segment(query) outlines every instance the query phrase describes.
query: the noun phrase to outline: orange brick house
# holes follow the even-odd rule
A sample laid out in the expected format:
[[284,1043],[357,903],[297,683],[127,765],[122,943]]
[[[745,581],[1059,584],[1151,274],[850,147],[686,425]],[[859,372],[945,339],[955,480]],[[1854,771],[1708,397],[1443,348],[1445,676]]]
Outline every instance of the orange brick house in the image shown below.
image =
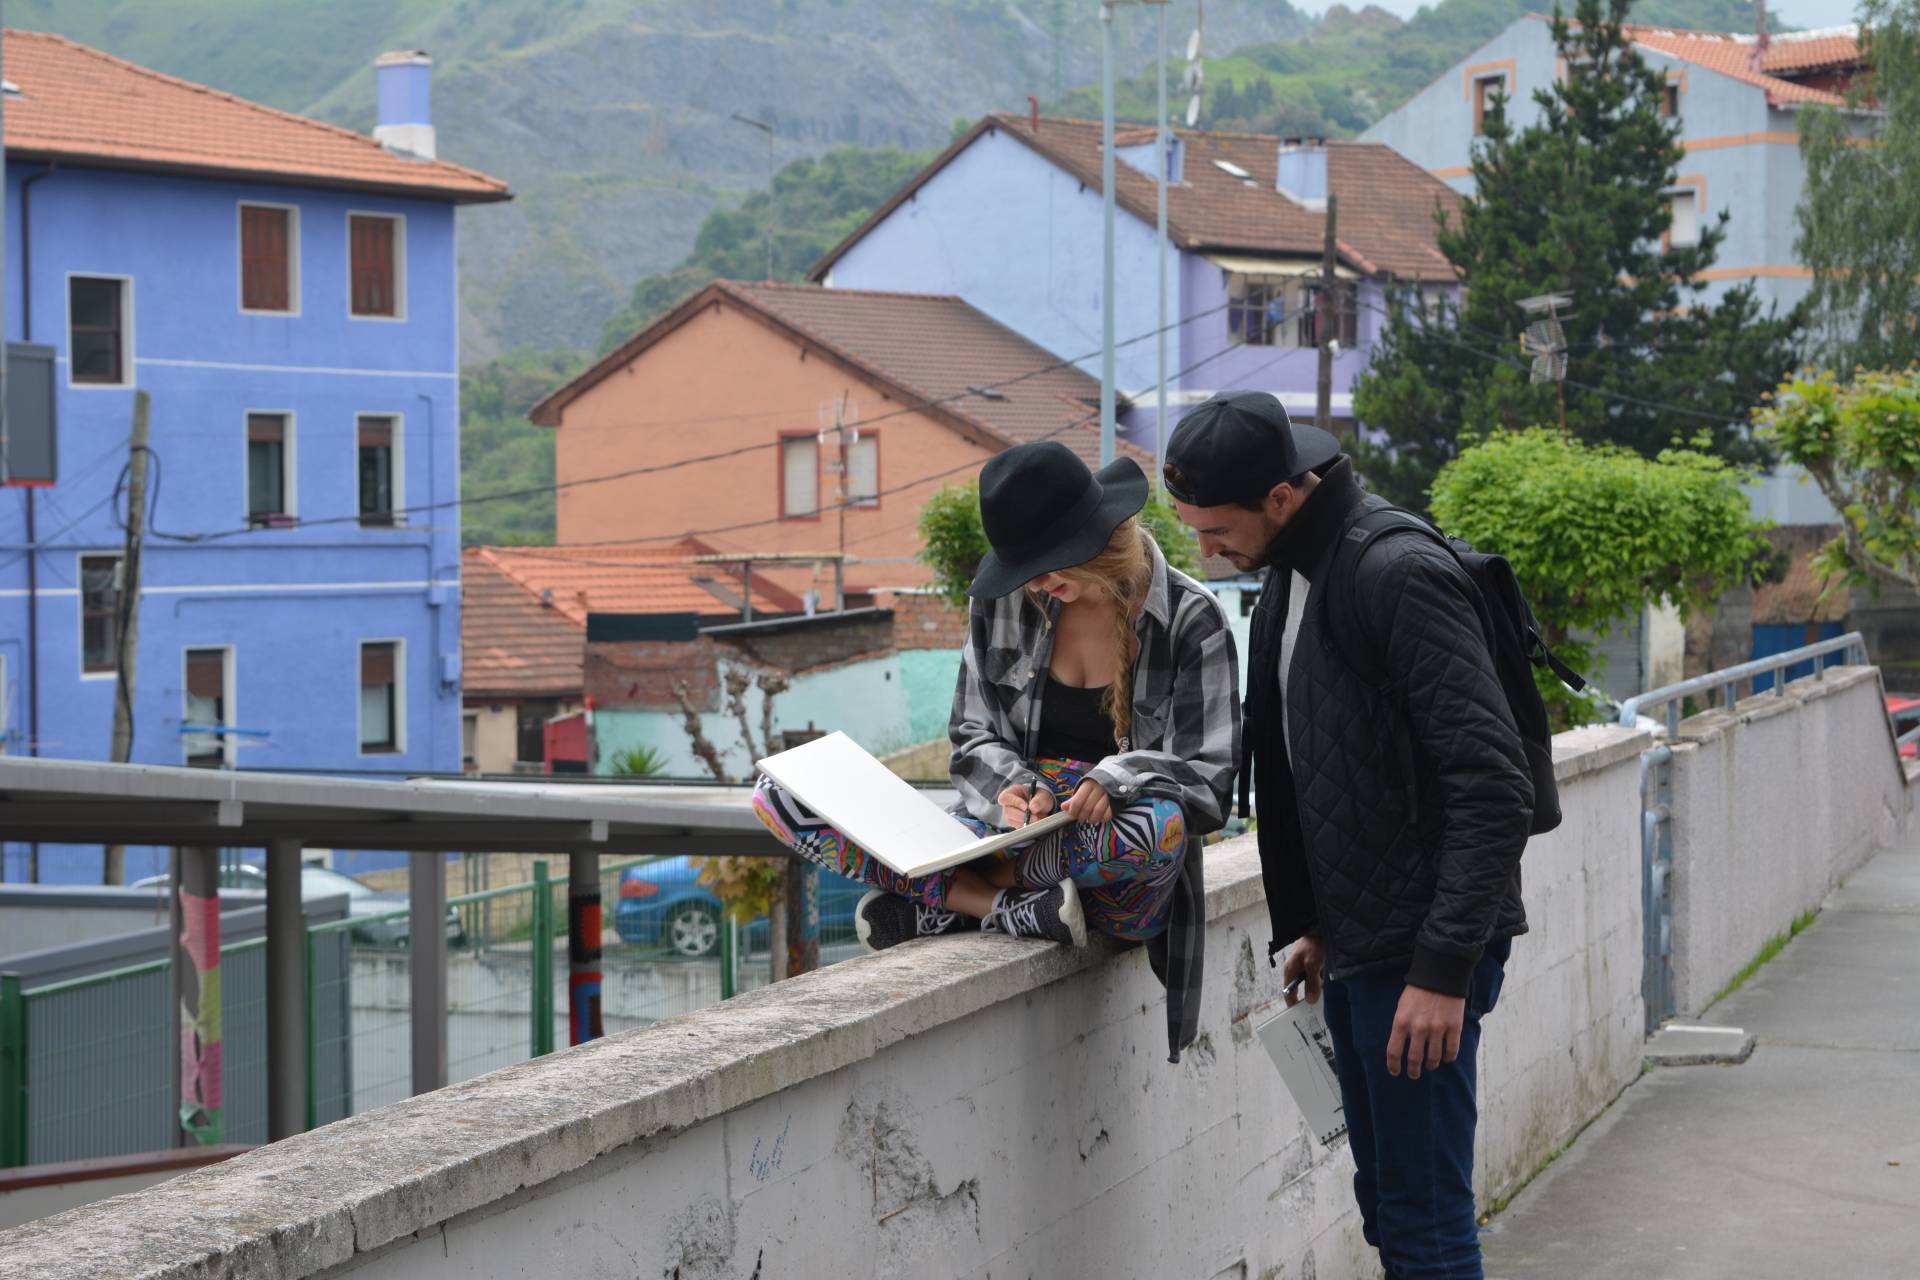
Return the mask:
[[[703,289],[533,407],[532,421],[556,429],[557,542],[566,547],[658,545],[693,534],[726,553],[845,553],[845,589],[852,604],[868,603],[875,590],[924,583],[917,520],[923,503],[942,486],[972,478],[990,456],[1018,442],[1057,437],[1097,464],[1098,382],[954,297],[718,281]],[[753,569],[795,593],[816,587],[824,606],[834,605],[831,566]]]

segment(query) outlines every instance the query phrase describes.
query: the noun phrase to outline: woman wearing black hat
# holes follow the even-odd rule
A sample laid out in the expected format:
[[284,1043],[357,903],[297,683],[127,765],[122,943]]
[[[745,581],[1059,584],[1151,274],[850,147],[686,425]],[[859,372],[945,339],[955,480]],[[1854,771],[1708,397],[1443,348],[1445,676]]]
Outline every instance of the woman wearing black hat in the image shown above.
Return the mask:
[[[1193,916],[1178,949],[1197,984],[1198,869],[1191,851],[1226,819],[1238,744],[1238,682],[1233,641],[1218,602],[1200,585],[1172,568],[1136,518],[1147,497],[1147,478],[1131,459],[1092,472],[1063,444],[1044,442],[1017,446],[988,461],[981,478],[982,522],[991,547],[973,581],[970,625],[950,727],[952,774],[968,823],[981,831],[1018,827],[1060,806],[1080,820],[1024,847],[955,871],[907,881],[870,857],[764,777],[756,790],[756,809],[771,830],[806,858],[877,887],[857,909],[859,935],[876,950],[915,937],[977,927],[1079,943],[1087,923],[1114,936],[1141,940],[1165,934],[1176,915]],[[1182,884],[1193,901],[1176,911]]]

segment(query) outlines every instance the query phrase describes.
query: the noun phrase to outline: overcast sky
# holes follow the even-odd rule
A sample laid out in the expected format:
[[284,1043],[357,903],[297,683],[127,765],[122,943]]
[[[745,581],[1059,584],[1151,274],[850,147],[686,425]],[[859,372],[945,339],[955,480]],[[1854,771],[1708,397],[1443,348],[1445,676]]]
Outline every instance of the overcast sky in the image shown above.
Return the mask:
[[[1768,9],[1783,23],[1802,28],[1812,28],[1843,24],[1852,21],[1855,8],[1853,0],[1769,0]],[[1412,16],[1422,5],[1422,0],[1370,0],[1375,4],[1403,17]],[[1326,10],[1334,0],[1292,0],[1295,7],[1305,12],[1318,14]],[[1349,7],[1360,9],[1368,0],[1345,0]],[[1539,7],[1543,12],[1551,10],[1551,0],[1541,0]]]

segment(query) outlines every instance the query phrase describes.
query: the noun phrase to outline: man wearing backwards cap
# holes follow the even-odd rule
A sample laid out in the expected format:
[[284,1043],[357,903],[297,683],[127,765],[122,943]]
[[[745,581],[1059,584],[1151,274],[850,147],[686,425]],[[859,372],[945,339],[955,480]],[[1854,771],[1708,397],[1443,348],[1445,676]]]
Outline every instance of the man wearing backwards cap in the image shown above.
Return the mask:
[[1265,392],[1218,394],[1186,415],[1168,442],[1162,473],[1181,520],[1197,532],[1201,552],[1267,574],[1253,619],[1241,778],[1242,806],[1250,781],[1257,798],[1258,837],[1273,931],[1270,955],[1288,941],[1285,980],[1303,979],[1309,1002],[1325,993],[1366,1238],[1378,1248],[1389,1280],[1481,1278],[1472,1184],[1479,1021],[1494,1005],[1514,936],[1526,930],[1517,866],[1529,832],[1534,795],[1526,758],[1480,624],[1477,589],[1444,546],[1418,532],[1379,535],[1357,560],[1335,557],[1359,515],[1388,505],[1363,492],[1333,436],[1292,422],[1277,399]]

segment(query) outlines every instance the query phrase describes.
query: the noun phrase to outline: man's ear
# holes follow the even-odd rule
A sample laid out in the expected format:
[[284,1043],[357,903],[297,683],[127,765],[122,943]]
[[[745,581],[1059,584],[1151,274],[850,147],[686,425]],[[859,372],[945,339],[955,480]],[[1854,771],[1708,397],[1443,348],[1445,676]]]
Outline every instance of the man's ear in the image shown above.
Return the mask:
[[1274,486],[1268,493],[1263,503],[1264,512],[1268,519],[1276,523],[1284,523],[1297,503],[1297,496],[1294,487],[1286,481]]

